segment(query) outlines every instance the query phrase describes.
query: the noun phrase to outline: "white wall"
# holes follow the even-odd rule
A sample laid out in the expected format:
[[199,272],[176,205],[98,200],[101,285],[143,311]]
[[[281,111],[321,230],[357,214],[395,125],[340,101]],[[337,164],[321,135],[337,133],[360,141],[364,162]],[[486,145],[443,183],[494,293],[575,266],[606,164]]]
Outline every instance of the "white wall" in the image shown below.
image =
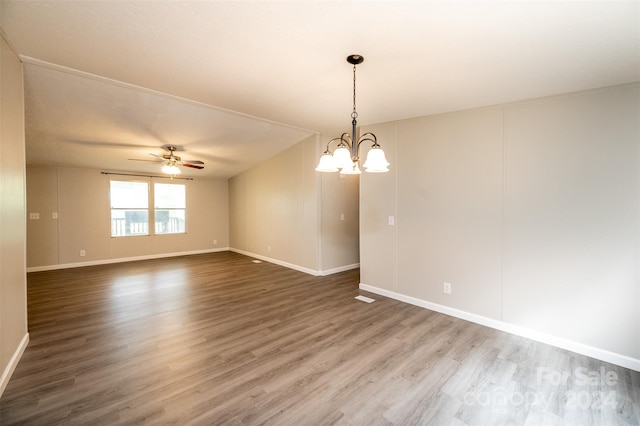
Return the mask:
[[22,64],[4,38],[0,35],[0,395],[2,394],[17,363],[28,342],[27,325],[25,254],[25,172],[23,83],[22,76]]
[[[40,219],[27,221],[27,267],[35,270],[87,263],[98,263],[117,260],[226,249],[229,245],[228,186],[227,180],[196,178],[192,181],[178,180],[187,186],[187,234],[141,236],[112,238],[110,225],[109,183],[111,179],[133,179],[147,181],[150,185],[154,182],[170,182],[166,179],[135,178],[101,174],[101,170],[60,167],[27,166],[27,207],[29,213],[39,213]],[[86,256],[80,257],[80,250],[85,250]],[[58,213],[58,219],[51,218],[54,212]]]
[[231,226],[230,231],[231,246],[233,250],[316,275],[323,275],[357,267],[359,262],[358,245],[358,176],[342,178],[337,174],[316,173],[315,168],[321,152],[320,136],[314,136],[306,139],[257,166],[232,178],[229,185]]
[[[367,177],[360,175],[341,175],[337,173],[324,173],[316,172],[320,181],[321,218],[319,232],[321,240],[321,270],[328,273],[359,267],[359,180]],[[318,149],[318,156],[322,150]]]
[[634,86],[517,105],[505,108],[505,187],[503,320],[507,322],[561,336],[593,346],[640,359],[640,293],[638,256],[640,224],[639,194],[640,90]]
[[[364,288],[548,342],[637,369],[640,363],[640,86],[635,84],[377,125],[366,128],[377,135],[392,164],[392,172],[361,180],[361,283]],[[444,281],[452,283],[452,295],[443,294]],[[390,215],[396,216],[396,226],[387,225]]]
[[317,181],[314,169],[316,145],[316,137],[312,136],[255,167],[230,179],[229,183],[230,245],[233,250],[311,273],[316,273],[318,269],[318,204]]

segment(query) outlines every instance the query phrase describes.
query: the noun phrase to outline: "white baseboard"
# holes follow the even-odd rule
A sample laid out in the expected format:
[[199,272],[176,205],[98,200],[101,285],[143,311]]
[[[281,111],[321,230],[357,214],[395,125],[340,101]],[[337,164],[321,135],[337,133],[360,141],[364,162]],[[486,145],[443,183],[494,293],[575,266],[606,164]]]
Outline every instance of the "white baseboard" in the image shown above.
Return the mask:
[[21,341],[10,360],[8,364],[2,373],[0,377],[0,395],[1,397],[11,377],[27,346],[29,342],[29,335],[27,332],[23,337]]
[[359,289],[377,294],[407,303],[455,317],[512,334],[587,356],[640,372],[640,359],[637,359],[580,343],[519,326],[438,304],[365,284],[360,282]]
[[234,248],[230,248],[230,251],[238,253],[246,256],[251,257],[272,263],[312,275],[317,276],[319,275],[319,272],[315,270],[275,259],[253,253],[238,249]]
[[359,268],[360,264],[359,263],[355,264],[347,265],[322,271],[304,267],[276,259],[271,258],[253,253],[238,249],[230,248],[230,251],[272,263],[315,276],[325,276],[349,270]]
[[320,271],[319,271],[318,275],[323,276],[331,275],[336,273],[343,272],[349,270],[356,269],[360,267],[360,263],[354,263],[356,264],[352,264],[334,268],[326,270]]
[[199,250],[148,255],[123,258],[105,259],[84,262],[60,264],[31,267],[26,268],[26,273],[63,269],[118,263],[182,256],[227,251],[231,251],[251,257],[262,260],[315,276],[324,276],[358,268],[360,263],[347,265],[323,271],[315,270],[253,253],[229,247],[220,248]]
[[125,258],[105,259],[84,262],[61,264],[32,267],[27,267],[26,272],[36,272],[61,269],[109,264],[136,261],[181,256],[216,252],[229,251],[229,247],[222,248],[208,249],[180,252],[176,252],[130,257]]

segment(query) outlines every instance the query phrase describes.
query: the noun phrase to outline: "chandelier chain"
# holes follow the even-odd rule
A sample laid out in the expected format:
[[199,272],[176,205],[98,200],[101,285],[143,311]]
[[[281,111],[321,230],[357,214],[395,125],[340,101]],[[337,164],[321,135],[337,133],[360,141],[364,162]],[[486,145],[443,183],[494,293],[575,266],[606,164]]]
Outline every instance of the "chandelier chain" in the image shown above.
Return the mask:
[[354,119],[356,119],[358,115],[356,109],[356,66],[354,63],[353,68],[353,111],[351,117]]

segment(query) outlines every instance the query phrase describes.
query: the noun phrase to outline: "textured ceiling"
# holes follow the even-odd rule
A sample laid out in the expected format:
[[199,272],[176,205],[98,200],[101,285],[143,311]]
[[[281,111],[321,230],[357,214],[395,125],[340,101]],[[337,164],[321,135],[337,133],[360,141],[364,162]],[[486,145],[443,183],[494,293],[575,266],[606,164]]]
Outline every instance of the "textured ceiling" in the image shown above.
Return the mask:
[[178,148],[177,154],[184,160],[199,160],[205,163],[205,170],[183,169],[183,173],[195,176],[229,177],[312,135],[310,132],[214,108],[194,102],[93,77],[83,76],[32,64],[25,64],[25,93],[27,141],[26,152],[28,164],[49,164],[157,173],[161,165],[149,153],[157,155],[168,154],[161,147],[172,144]]
[[640,80],[640,1],[473,2],[451,1],[259,1],[2,1],[0,23],[3,33],[25,62],[28,162],[144,171],[156,164],[126,160],[160,152],[160,146],[171,142],[184,148],[184,158],[205,160],[207,168],[191,175],[230,177],[316,132],[332,137],[349,129],[351,106],[351,68],[344,57],[355,52],[367,58],[358,68],[358,108],[360,124],[369,124],[606,86]]

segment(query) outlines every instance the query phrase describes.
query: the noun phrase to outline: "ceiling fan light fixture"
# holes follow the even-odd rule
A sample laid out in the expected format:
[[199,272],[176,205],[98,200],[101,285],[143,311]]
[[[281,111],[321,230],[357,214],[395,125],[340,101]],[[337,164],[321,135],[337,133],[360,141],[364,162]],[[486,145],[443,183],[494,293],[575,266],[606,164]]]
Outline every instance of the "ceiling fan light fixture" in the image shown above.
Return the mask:
[[180,157],[174,154],[178,149],[178,147],[171,145],[167,145],[160,148],[167,150],[170,154],[158,155],[154,153],[150,153],[148,154],[156,158],[155,160],[129,159],[135,161],[149,161],[156,162],[160,161],[162,163],[161,170],[164,173],[172,175],[176,175],[181,173],[180,167],[187,167],[195,169],[204,169],[204,162],[199,160],[184,160]]
[[163,165],[161,170],[164,173],[172,175],[180,174],[181,172],[178,166],[174,163],[166,163],[168,164]]

